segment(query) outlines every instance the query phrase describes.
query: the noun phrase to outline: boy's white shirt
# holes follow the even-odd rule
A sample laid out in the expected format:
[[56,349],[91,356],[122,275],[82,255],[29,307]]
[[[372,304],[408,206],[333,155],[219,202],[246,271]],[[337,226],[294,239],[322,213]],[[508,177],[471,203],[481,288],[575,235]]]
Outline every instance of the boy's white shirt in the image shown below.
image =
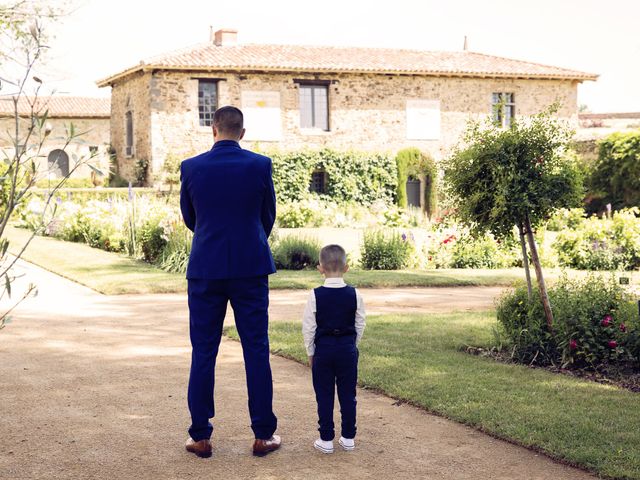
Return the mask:
[[[302,332],[305,346],[308,356],[313,356],[315,352],[315,335],[317,327],[316,318],[316,303],[315,292],[311,290],[304,312],[302,322]],[[365,327],[365,311],[363,299],[356,288],[357,306],[355,317],[356,341],[356,345],[358,345],[363,335]],[[324,283],[324,287],[331,288],[341,288],[347,286],[343,278],[327,278]]]

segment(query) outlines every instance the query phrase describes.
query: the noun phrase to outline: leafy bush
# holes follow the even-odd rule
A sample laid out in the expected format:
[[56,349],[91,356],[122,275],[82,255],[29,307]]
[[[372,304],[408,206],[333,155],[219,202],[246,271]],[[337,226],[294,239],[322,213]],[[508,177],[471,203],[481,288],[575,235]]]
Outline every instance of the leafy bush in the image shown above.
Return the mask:
[[413,245],[405,234],[400,234],[396,232],[373,231],[365,233],[361,254],[361,260],[362,268],[373,270],[398,270],[408,267],[414,249]]
[[303,237],[288,236],[279,240],[273,249],[273,255],[276,268],[290,270],[301,270],[315,267],[318,263],[320,249],[320,245],[317,240]]
[[503,243],[498,243],[494,238],[489,235],[475,239],[468,235],[466,235],[456,241],[453,248],[450,268],[486,268],[490,269],[505,268],[516,266],[518,259],[517,251]]
[[299,203],[289,203],[281,206],[277,208],[277,217],[278,225],[282,228],[300,228],[312,226],[318,218],[315,214],[314,210],[307,205]]
[[137,240],[140,247],[141,253],[144,260],[150,263],[155,263],[161,256],[167,244],[166,238],[164,234],[164,230],[160,225],[160,218],[150,218],[142,224],[137,233]]
[[614,212],[612,217],[603,219],[593,216],[583,220],[577,230],[564,230],[558,236],[553,246],[557,253],[561,265],[580,269],[597,270],[630,269],[639,268],[640,262],[640,209],[632,208]]
[[547,223],[546,228],[550,231],[562,231],[566,229],[575,229],[580,227],[586,216],[585,210],[582,208],[575,208],[569,209],[563,208],[553,214]]
[[497,303],[497,319],[502,329],[511,343],[511,351],[515,360],[524,363],[596,368],[605,364],[621,364],[640,361],[637,339],[640,327],[631,295],[617,283],[615,277],[590,276],[584,280],[570,280],[565,276],[548,291],[554,314],[555,323],[552,331],[548,330],[540,298],[536,295],[529,301],[526,287],[522,286],[503,295]]
[[320,151],[276,152],[266,152],[273,159],[273,177],[277,197],[280,202],[300,201],[309,195],[309,188],[312,172],[320,167],[328,174],[327,197],[337,200],[367,205],[379,200],[389,203],[393,202],[397,183],[395,162],[393,158],[385,154],[366,152],[341,152],[325,149]]
[[589,183],[602,205],[610,202],[615,210],[627,207],[640,207],[640,130],[631,132],[617,132],[612,134],[600,141],[599,146],[598,159],[595,163]]
[[161,224],[163,229],[166,241],[166,245],[158,262],[160,267],[165,271],[179,273],[186,273],[191,250],[192,234],[178,217],[171,221],[164,220]]

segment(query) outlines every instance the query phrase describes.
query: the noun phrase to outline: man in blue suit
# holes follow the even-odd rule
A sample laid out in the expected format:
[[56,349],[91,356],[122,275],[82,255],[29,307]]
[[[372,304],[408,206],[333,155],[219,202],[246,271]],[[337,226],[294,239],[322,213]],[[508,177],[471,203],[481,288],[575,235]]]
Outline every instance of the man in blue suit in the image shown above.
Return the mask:
[[255,435],[253,454],[261,456],[280,448],[280,438],[275,434],[277,420],[272,410],[272,378],[269,359],[268,320],[268,276],[276,270],[267,240],[275,220],[275,195],[271,172],[271,159],[243,149],[238,144],[244,134],[242,111],[228,105],[215,111],[213,127],[214,144],[211,150],[182,162],[180,205],[185,224],[194,234],[187,272],[192,358],[188,392],[188,403],[192,420],[186,450],[201,457],[210,457],[212,450],[210,439],[213,429],[210,419],[215,415],[213,394],[215,363],[221,337],[227,302],[231,302],[243,350],[252,430]]

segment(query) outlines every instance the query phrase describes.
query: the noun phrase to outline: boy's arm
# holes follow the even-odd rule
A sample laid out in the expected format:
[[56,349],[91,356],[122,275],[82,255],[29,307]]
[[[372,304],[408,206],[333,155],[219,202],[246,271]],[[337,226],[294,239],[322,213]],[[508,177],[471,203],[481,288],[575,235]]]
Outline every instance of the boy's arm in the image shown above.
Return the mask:
[[355,319],[356,337],[356,346],[361,341],[366,324],[365,320],[366,316],[364,301],[360,294],[356,289],[357,303],[357,307]]
[[316,303],[314,291],[311,291],[306,305],[304,311],[302,322],[302,331],[304,343],[307,354],[310,358],[310,363],[315,352],[315,336],[317,327],[316,320]]

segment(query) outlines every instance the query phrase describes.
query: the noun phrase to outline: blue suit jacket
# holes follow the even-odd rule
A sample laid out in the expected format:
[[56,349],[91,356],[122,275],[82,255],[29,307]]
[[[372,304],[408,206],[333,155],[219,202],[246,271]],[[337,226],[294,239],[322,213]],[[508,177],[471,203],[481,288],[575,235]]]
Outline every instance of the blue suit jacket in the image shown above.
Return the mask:
[[276,210],[270,158],[242,149],[236,141],[223,140],[215,143],[211,150],[182,162],[180,204],[185,224],[194,234],[187,272],[187,279],[232,279],[267,275],[275,272],[275,266],[267,240],[274,224]]

